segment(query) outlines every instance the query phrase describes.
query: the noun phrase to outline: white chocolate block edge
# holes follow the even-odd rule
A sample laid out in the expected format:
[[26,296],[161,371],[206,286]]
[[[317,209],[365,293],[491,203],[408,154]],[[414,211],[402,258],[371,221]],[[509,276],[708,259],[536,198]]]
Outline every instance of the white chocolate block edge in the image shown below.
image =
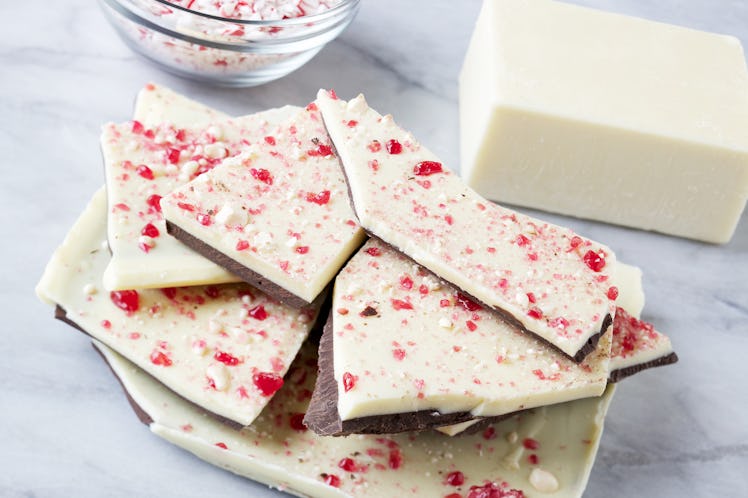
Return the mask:
[[609,248],[579,236],[569,229],[550,224],[490,203],[468,187],[410,134],[395,124],[391,116],[382,116],[368,106],[362,94],[346,103],[327,91],[320,90],[317,101],[344,168],[355,211],[363,228],[396,248],[440,277],[489,306],[502,310],[530,331],[578,361],[591,351],[591,338],[600,336],[614,312],[612,301],[607,297],[610,285],[608,272],[615,266],[615,256]]
[[[314,375],[313,350],[304,348],[299,358],[311,364],[294,370],[298,380],[283,387],[253,424],[239,432],[217,421],[162,387],[126,360],[104,347],[98,346],[131,397],[154,421],[149,425],[153,433],[215,465],[295,495],[313,498],[344,497],[383,498],[414,496],[445,496],[453,492],[467,493],[470,487],[506,482],[505,491],[513,488],[522,491],[524,497],[580,498],[586,486],[602,434],[604,418],[614,392],[610,388],[602,397],[575,401],[537,410],[492,426],[492,432],[450,439],[436,433],[407,434],[393,437],[353,436],[346,438],[319,437],[308,431],[293,429],[295,417],[304,412],[306,400],[298,395],[313,384]],[[465,482],[460,488],[445,483],[448,474],[462,472]],[[539,444],[538,450],[527,450],[523,443],[528,437]],[[347,457],[355,470],[345,471],[339,466]],[[551,492],[548,476],[542,473],[549,472],[559,487]],[[539,465],[528,464],[529,453],[538,455]]]
[[281,305],[246,284],[130,291],[110,293],[103,290],[102,275],[109,259],[106,241],[106,195],[100,189],[52,257],[37,287],[37,293],[43,301],[61,307],[66,313],[66,318],[88,334],[120,352],[171,389],[207,410],[244,425],[251,423],[264,407],[279,384],[308,334],[317,313],[317,309],[295,310]]
[[737,39],[547,0],[485,0],[460,75],[461,172],[467,183],[488,199],[715,243],[729,242],[748,200],[748,81],[744,52]]

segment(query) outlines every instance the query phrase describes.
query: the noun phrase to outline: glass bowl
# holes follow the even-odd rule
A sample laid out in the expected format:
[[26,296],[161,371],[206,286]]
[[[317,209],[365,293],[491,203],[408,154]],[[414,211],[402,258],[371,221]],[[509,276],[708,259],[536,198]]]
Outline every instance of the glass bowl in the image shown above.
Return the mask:
[[163,0],[99,0],[105,15],[121,37],[131,49],[169,72],[195,80],[221,85],[238,87],[259,85],[284,76],[300,67],[316,55],[324,45],[335,38],[350,24],[358,10],[360,0],[343,0],[330,9],[314,15],[276,20],[245,20],[222,17],[191,10]]

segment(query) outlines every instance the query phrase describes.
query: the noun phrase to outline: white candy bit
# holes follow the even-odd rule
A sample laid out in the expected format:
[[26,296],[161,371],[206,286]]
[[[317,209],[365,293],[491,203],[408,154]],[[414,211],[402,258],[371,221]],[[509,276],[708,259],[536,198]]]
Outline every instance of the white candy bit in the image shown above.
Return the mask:
[[151,248],[155,247],[156,243],[154,239],[150,237],[145,235],[141,235],[138,239],[138,243],[144,246]]
[[224,325],[220,322],[216,320],[212,319],[210,319],[208,325],[209,331],[214,334],[220,334],[224,329]]
[[199,356],[204,356],[208,351],[207,345],[205,341],[201,339],[193,340],[191,346],[194,353]]
[[91,283],[89,283],[84,285],[83,290],[84,294],[88,295],[92,295],[97,293],[97,289],[95,285]]
[[518,435],[517,432],[513,431],[509,432],[506,436],[507,442],[511,443],[512,444],[516,443],[518,439]]
[[225,391],[229,387],[230,381],[230,375],[228,370],[226,366],[221,364],[215,364],[209,366],[206,371],[206,376],[211,379],[212,379],[216,390],[221,391]]
[[221,127],[217,125],[212,125],[207,129],[207,133],[213,137],[218,140],[222,139],[224,136],[223,131]]
[[521,293],[521,292],[516,294],[515,299],[518,304],[522,306],[526,306],[529,305],[529,299],[526,293]]
[[184,178],[188,180],[194,173],[196,173],[200,165],[195,160],[186,161],[182,166],[180,170],[180,179]]
[[223,142],[214,142],[216,143],[209,144],[205,146],[205,155],[213,159],[221,159],[227,156],[228,152],[226,146]]
[[295,237],[292,237],[288,239],[285,244],[287,248],[292,248],[296,246],[298,241],[297,240]]
[[423,278],[423,283],[429,291],[433,292],[441,289],[441,281],[434,277],[429,275]]
[[451,329],[453,327],[453,323],[450,319],[446,317],[441,317],[443,318],[440,318],[438,323],[440,327],[447,329]]
[[255,246],[261,249],[266,248],[272,244],[272,236],[269,232],[262,231],[254,236],[254,246]]
[[543,493],[551,493],[556,492],[559,488],[559,483],[557,478],[551,473],[540,468],[536,468],[532,470],[529,479],[530,483],[534,488]]
[[216,223],[232,226],[245,226],[248,222],[247,212],[238,207],[238,209],[226,203],[218,212],[215,216]]

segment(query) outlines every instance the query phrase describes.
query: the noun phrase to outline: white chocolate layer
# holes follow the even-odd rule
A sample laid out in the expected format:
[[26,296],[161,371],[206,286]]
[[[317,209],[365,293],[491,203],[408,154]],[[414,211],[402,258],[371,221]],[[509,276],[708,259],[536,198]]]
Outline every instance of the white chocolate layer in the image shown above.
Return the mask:
[[[61,306],[70,320],[90,335],[116,350],[178,394],[212,412],[244,425],[251,423],[269,401],[269,393],[260,391],[260,386],[281,380],[310,330],[317,310],[298,311],[279,304],[248,285],[238,284],[130,291],[123,295],[104,291],[102,275],[110,259],[106,241],[106,195],[101,188],[52,257],[37,288],[37,293],[43,301]],[[128,310],[116,305],[115,300],[130,303]]]
[[151,128],[165,122],[175,123],[184,126],[195,126],[204,125],[230,119],[230,116],[181,95],[166,87],[154,84],[147,84],[138,94],[135,105],[134,118],[146,127]]
[[615,254],[606,247],[578,236],[570,229],[555,226],[490,203],[469,188],[408,133],[394,123],[391,116],[381,116],[368,106],[362,94],[347,103],[321,90],[318,95],[318,104],[344,167],[355,211],[362,226],[436,274],[490,306],[500,308],[515,318],[527,329],[574,358],[593,335],[600,333],[606,317],[615,310],[607,294],[610,286],[608,271],[615,266]]
[[[104,279],[106,289],[113,290],[236,282],[238,278],[185,246],[167,234],[158,198],[215,166],[225,158],[240,153],[247,143],[261,140],[269,123],[284,120],[296,108],[286,107],[253,115],[191,128],[182,127],[177,120],[174,124],[163,122],[148,128],[137,120],[120,125],[108,124],[104,126],[102,137],[109,203],[108,238],[113,257]],[[169,98],[148,100],[137,107],[153,119],[164,115],[158,110],[170,102]],[[180,108],[181,100],[177,99],[175,110],[169,111],[169,116],[179,120],[202,114],[193,104]],[[146,234],[156,233],[155,237]]]
[[167,220],[241,265],[259,274],[307,302],[312,302],[332,280],[342,265],[363,240],[364,233],[357,223],[349,201],[345,180],[316,105],[312,104],[280,124],[267,127],[262,141],[164,197],[160,204]]
[[462,175],[470,186],[492,200],[718,243],[730,240],[748,198],[748,73],[741,44],[734,38],[599,11],[550,0],[485,0],[460,74],[460,116]]
[[[496,424],[482,434],[450,439],[433,432],[385,437],[374,436],[320,437],[295,425],[293,421],[307,408],[308,392],[314,382],[316,363],[312,348],[303,348],[288,382],[253,424],[239,432],[213,419],[164,388],[117,354],[103,347],[102,352],[134,400],[153,420],[150,427],[155,434],[213,464],[295,495],[316,498],[366,497],[374,498],[447,496],[455,491],[466,497],[471,487],[496,485],[505,491],[515,489],[524,493],[505,496],[580,498],[585,489],[598,447],[606,413],[613,393],[611,388],[603,396],[538,409]],[[552,494],[542,494],[530,483],[530,475],[537,468],[554,475],[560,488]],[[448,474],[462,471],[465,484],[453,487],[447,483]],[[527,437],[538,444],[537,451],[524,448]],[[528,460],[530,453],[538,456],[538,465],[531,465]],[[348,471],[341,469],[345,458],[351,458]]]
[[477,417],[494,416],[580,398],[601,395],[607,383],[612,333],[608,332],[600,341],[597,349],[578,364],[539,341],[500,320],[468,299],[452,286],[438,279],[405,257],[378,241],[370,240],[349,262],[336,279],[332,305],[334,374],[338,387],[338,411],[342,421],[367,416],[433,410],[443,413],[468,412]]
[[647,363],[667,356],[674,352],[669,337],[655,330],[652,324],[640,320],[637,315],[627,313],[625,309],[618,309],[613,326],[613,343],[611,351],[610,367],[611,371],[619,370]]

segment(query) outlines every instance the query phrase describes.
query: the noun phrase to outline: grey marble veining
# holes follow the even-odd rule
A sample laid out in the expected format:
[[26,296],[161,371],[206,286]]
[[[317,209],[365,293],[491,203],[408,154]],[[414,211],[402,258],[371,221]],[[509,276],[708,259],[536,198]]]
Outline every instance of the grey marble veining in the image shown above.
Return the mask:
[[[363,91],[376,109],[397,111],[396,118],[451,165],[457,165],[457,75],[480,2],[364,0],[362,10],[347,32],[305,67],[284,79],[255,89],[231,90],[205,87],[164,74],[130,53],[108,26],[94,1],[45,2],[37,0],[4,5],[4,25],[0,35],[0,154],[3,176],[0,186],[0,216],[3,228],[0,304],[4,335],[0,352],[0,497],[203,496],[284,496],[206,464],[150,434],[133,416],[114,379],[83,336],[51,318],[51,309],[37,301],[32,291],[51,253],[104,177],[97,138],[103,122],[129,119],[136,91],[147,81],[157,81],[235,115],[288,103],[305,104],[319,87],[333,87],[344,97]],[[604,498],[636,496],[679,497],[748,496],[748,298],[748,216],[744,215],[732,243],[716,246],[535,212],[550,221],[566,224],[615,248],[620,259],[643,268],[647,298],[644,316],[670,334],[682,360],[675,366],[640,374],[622,384],[611,409],[587,496]],[[743,0],[575,0],[581,4],[734,35],[748,45],[748,3]]]

